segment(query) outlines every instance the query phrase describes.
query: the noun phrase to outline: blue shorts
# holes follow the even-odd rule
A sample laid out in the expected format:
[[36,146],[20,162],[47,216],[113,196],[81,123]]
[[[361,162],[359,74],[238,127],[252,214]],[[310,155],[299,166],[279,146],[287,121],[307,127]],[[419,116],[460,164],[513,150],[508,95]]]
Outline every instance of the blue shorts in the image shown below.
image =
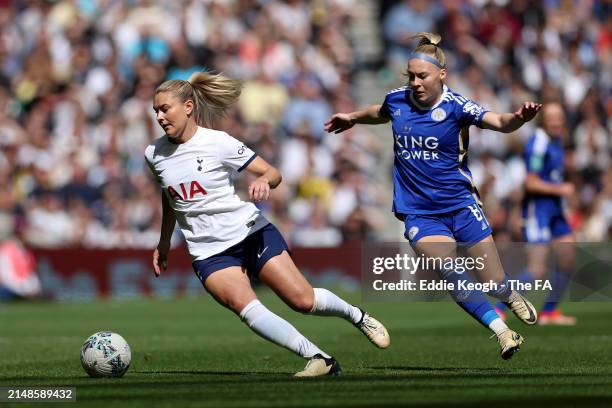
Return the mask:
[[407,215],[396,214],[404,220],[405,228],[404,236],[413,244],[423,238],[428,236],[439,235],[447,236],[462,244],[475,244],[492,234],[492,230],[483,212],[479,205],[474,203],[467,206],[447,213],[435,214],[405,214]]
[[281,234],[273,224],[270,223],[262,228],[246,237],[243,241],[227,249],[222,252],[211,256],[203,260],[193,262],[193,269],[203,285],[207,278],[213,273],[222,269],[234,266],[244,267],[251,276],[256,276],[268,260],[280,254],[284,251],[289,252],[289,248]]
[[572,230],[566,219],[562,208],[556,207],[537,205],[533,204],[524,210],[523,215],[524,219],[523,232],[524,241],[530,243],[547,243],[556,238],[571,234]]

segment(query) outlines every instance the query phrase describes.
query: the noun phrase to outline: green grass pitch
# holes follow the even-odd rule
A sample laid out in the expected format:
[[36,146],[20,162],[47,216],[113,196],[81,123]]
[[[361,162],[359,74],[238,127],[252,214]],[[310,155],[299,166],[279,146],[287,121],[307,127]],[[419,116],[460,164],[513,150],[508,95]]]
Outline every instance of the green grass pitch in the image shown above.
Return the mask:
[[[124,301],[99,301],[88,303],[20,303],[0,305],[0,386],[77,386],[77,404],[64,406],[188,407],[333,407],[354,406],[371,407],[414,406],[445,407],[556,406],[612,406],[612,303],[568,303],[564,310],[579,317],[579,325],[575,327],[526,327],[512,317],[509,324],[527,339],[521,351],[509,362],[499,359],[497,342],[453,303],[365,303],[370,312],[386,324],[391,334],[392,344],[388,350],[377,350],[351,325],[337,318],[303,316],[290,310],[268,291],[260,291],[260,297],[269,308],[286,318],[323,349],[337,357],[345,371],[338,378],[294,379],[291,374],[303,368],[305,362],[287,351],[269,344],[252,333],[230,312],[220,307],[207,296],[172,299],[143,299]],[[127,339],[132,349],[132,365],[123,379],[92,379],[86,376],[79,363],[79,348],[88,335],[100,330],[115,330]],[[351,301],[359,302],[359,295],[346,295]]]

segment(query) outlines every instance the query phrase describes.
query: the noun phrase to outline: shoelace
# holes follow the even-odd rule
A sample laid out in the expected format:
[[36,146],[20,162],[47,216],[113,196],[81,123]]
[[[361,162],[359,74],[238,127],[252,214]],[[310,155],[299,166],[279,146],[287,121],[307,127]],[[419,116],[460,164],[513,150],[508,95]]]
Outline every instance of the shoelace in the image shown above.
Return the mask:
[[527,308],[524,304],[525,303],[520,303],[516,308],[519,313],[528,313],[528,309]]
[[[492,338],[497,336],[497,338],[498,344],[502,345],[501,339],[501,335],[505,333],[508,331],[511,331],[511,329],[506,329],[500,333],[500,335],[494,334],[491,336],[489,337]],[[513,333],[515,334],[511,334],[511,336],[512,340],[517,341],[520,336],[518,333]],[[525,341],[523,338],[523,342]]]
[[512,306],[516,305],[518,306],[514,307],[519,313],[529,312],[528,308],[523,300],[520,296],[516,296],[515,299],[510,302]]
[[378,330],[378,326],[374,323],[368,318],[366,316],[363,321],[361,325],[362,327],[363,328],[370,333],[375,332]]
[[510,331],[510,329],[506,329],[499,333],[500,334],[493,333],[489,338],[491,339],[495,337],[497,337],[497,341],[501,344],[500,338],[502,334],[507,333],[505,332]]

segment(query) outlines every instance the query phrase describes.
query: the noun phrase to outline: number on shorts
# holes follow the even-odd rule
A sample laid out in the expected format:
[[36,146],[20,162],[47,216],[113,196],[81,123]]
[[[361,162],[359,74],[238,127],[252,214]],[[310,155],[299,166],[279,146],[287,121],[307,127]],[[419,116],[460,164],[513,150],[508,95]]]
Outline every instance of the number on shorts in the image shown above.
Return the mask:
[[478,222],[479,222],[483,221],[484,217],[478,205],[474,204],[475,205],[468,205],[468,207]]

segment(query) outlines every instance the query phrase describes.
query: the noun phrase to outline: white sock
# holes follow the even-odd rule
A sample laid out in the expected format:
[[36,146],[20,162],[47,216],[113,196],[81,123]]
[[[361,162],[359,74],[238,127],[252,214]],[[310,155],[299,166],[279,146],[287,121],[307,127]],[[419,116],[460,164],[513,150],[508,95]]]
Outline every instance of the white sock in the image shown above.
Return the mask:
[[240,318],[257,334],[267,340],[286,348],[304,358],[308,359],[312,358],[315,354],[322,354],[326,359],[330,357],[296,330],[292,325],[266,308],[259,300],[255,299],[245,306],[240,313]]
[[319,288],[314,288],[314,305],[309,314],[324,316],[334,316],[341,317],[353,323],[358,323],[362,317],[362,313],[360,309],[348,303],[327,289]]
[[493,320],[488,326],[496,335],[498,335],[502,332],[508,329],[508,327],[502,319],[498,317]]

